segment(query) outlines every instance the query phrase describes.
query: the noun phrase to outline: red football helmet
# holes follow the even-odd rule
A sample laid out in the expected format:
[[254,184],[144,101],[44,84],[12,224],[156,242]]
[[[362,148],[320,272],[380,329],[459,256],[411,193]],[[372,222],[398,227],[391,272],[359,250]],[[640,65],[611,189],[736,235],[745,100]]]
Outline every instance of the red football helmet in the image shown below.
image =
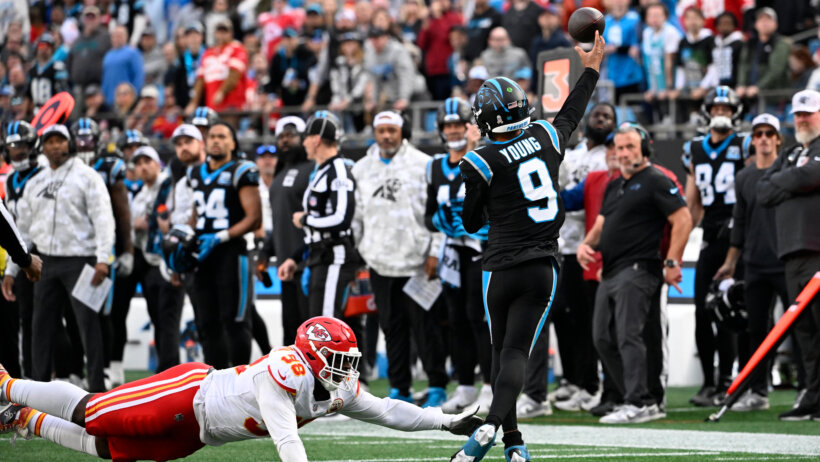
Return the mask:
[[297,330],[295,345],[310,365],[313,374],[323,385],[327,390],[331,391],[337,388],[354,392],[359,374],[357,369],[361,354],[357,346],[357,340],[351,328],[341,320],[329,317],[314,317],[304,322]]

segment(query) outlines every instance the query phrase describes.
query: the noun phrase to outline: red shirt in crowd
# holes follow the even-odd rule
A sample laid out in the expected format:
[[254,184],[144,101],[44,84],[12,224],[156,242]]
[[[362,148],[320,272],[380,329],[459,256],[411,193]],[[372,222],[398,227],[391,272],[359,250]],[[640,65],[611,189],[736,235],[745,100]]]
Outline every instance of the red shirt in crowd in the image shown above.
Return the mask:
[[[611,175],[605,170],[591,172],[587,175],[584,186],[585,229],[587,233],[593,227],[602,206],[603,199],[606,188],[609,182],[621,176],[618,169]],[[598,280],[597,273],[601,267],[601,253],[596,251],[595,262],[590,264],[587,269],[583,273],[584,280]],[[665,256],[670,244],[671,226],[667,223],[661,243],[661,255]],[[670,170],[657,164],[651,164],[672,180],[681,193],[684,191],[675,174]]]
[[743,9],[754,8],[754,0],[680,0],[676,5],[675,9],[681,25],[683,25],[683,17],[686,10],[693,6],[697,7],[704,13],[705,23],[705,27],[715,32],[714,25],[714,21],[716,17],[725,11],[732,13],[738,21],[738,29],[742,31],[743,25]]
[[267,12],[261,13],[258,17],[259,26],[262,33],[262,45],[268,62],[270,62],[282,38],[285,29],[292,28],[297,31],[301,30],[305,15],[304,10],[286,8],[283,12],[279,13],[273,12]]
[[418,45],[425,53],[425,75],[430,76],[446,75],[449,73],[448,64],[448,60],[453,51],[449,39],[449,33],[453,26],[463,25],[463,19],[460,14],[452,11],[447,11],[438,18],[430,18],[428,27],[421,29],[418,39]]
[[[244,46],[239,42],[235,40],[226,45],[208,48],[203,55],[200,67],[197,71],[197,77],[203,77],[205,98],[205,105],[217,111],[229,109],[242,109],[245,103],[245,96],[246,72],[248,65],[248,57]],[[232,90],[225,95],[221,104],[214,104],[213,99],[214,94],[228,78],[231,69],[235,70],[240,73],[240,78]]]

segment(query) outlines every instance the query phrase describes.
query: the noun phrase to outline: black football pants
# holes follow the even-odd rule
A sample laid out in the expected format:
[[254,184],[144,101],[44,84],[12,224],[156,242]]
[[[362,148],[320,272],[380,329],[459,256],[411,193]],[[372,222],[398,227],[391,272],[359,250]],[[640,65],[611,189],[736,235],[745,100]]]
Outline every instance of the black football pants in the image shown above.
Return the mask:
[[[776,297],[780,297],[785,310],[790,305],[784,273],[762,273],[747,265],[745,268],[744,281],[746,308],[748,316],[748,333],[749,343],[748,347],[739,349],[739,366],[741,370],[768,334],[773,324],[773,310]],[[768,385],[771,369],[773,355],[768,355],[764,364],[758,366],[749,379],[751,391],[763,396],[768,396]]]

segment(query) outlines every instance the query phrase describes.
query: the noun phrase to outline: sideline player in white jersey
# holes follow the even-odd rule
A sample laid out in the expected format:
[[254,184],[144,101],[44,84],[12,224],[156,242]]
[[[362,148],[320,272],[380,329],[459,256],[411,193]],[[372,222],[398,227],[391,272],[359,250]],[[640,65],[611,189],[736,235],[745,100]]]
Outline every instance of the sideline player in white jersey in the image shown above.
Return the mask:
[[271,436],[283,462],[308,461],[304,447],[297,433],[298,428],[320,417],[337,412],[356,419],[404,431],[440,429],[461,435],[470,435],[483,421],[474,415],[477,407],[458,415],[448,415],[433,407],[423,409],[400,400],[375,397],[359,387],[356,366],[361,356],[355,336],[348,325],[334,318],[315,317],[300,325],[294,345],[277,348],[249,365],[216,371],[203,363],[189,363],[174,367],[154,376],[123,385],[105,393],[90,394],[66,382],[37,382],[12,378],[0,365],[0,433],[16,431],[22,437],[39,436],[65,447],[103,458],[117,460],[167,460],[186,457],[204,446]]

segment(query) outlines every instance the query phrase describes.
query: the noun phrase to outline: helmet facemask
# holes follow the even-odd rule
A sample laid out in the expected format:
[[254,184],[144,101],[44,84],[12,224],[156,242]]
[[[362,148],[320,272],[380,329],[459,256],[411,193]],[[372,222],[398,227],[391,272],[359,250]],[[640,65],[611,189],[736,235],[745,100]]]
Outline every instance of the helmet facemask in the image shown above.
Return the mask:
[[318,348],[313,341],[309,341],[312,351],[324,365],[319,371],[313,371],[316,377],[329,392],[338,389],[350,392],[355,391],[355,387],[359,376],[358,367],[359,360],[362,356],[357,347],[352,347],[346,352],[333,350],[325,346]]

